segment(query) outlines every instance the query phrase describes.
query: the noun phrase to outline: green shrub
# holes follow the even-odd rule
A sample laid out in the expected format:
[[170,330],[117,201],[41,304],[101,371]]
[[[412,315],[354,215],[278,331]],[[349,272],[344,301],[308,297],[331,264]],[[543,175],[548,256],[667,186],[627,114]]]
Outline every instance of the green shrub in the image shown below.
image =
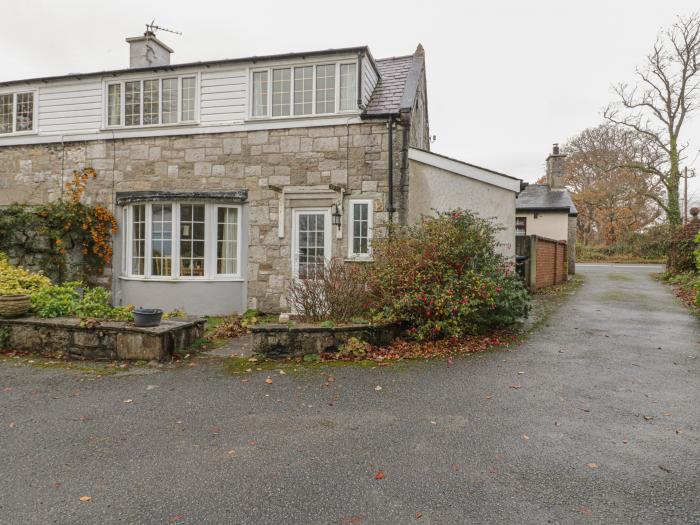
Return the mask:
[[28,295],[40,289],[51,285],[51,281],[45,276],[39,273],[31,272],[25,269],[11,264],[5,254],[0,252],[0,295],[8,296],[21,295]]
[[33,312],[40,317],[64,317],[75,316],[83,318],[130,321],[133,317],[130,307],[113,307],[109,305],[110,293],[102,287],[88,287],[82,288],[82,283],[76,281],[45,287],[32,294],[31,299]]
[[375,240],[373,246],[374,263],[367,269],[367,281],[372,297],[372,304],[382,318],[407,323],[411,335],[419,340],[462,336],[481,332],[487,329],[511,325],[526,315],[528,310],[528,294],[523,284],[512,271],[511,266],[499,252],[495,235],[499,229],[490,222],[464,210],[438,213],[436,217],[426,217],[416,226],[392,229],[386,238]]

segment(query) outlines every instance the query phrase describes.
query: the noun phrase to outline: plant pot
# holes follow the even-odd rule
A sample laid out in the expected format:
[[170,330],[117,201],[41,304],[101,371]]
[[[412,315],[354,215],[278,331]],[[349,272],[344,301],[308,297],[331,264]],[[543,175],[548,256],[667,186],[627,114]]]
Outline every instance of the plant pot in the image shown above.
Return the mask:
[[159,309],[136,308],[133,312],[134,324],[137,327],[153,327],[158,326],[161,322],[163,310]]
[[29,310],[31,306],[30,295],[16,295],[14,296],[0,296],[0,317],[5,318],[17,317],[25,315]]

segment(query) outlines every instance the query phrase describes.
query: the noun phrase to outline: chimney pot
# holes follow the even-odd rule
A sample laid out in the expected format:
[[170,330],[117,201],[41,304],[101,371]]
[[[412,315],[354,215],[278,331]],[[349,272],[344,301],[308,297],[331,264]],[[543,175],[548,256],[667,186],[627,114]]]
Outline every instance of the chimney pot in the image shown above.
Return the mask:
[[558,143],[554,143],[553,146],[553,154],[555,155],[559,155],[560,153],[559,145]]
[[565,164],[567,155],[561,153],[558,143],[553,143],[552,153],[546,158],[546,175],[547,183],[551,189],[565,189]]

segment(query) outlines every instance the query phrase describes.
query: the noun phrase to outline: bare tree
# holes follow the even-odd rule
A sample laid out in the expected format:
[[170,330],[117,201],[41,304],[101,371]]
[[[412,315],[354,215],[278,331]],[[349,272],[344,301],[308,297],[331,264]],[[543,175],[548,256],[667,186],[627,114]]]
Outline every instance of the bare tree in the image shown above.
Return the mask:
[[633,130],[648,140],[649,146],[660,154],[656,162],[649,164],[646,159],[633,159],[625,166],[653,176],[659,181],[665,191],[665,197],[653,197],[665,212],[668,220],[673,225],[679,225],[681,221],[679,201],[679,190],[681,175],[680,165],[684,158],[683,153],[688,144],[681,143],[681,133],[687,117],[698,108],[700,93],[700,15],[696,13],[687,17],[681,17],[667,30],[658,37],[652,51],[647,56],[644,66],[636,70],[637,81],[636,85],[620,84],[614,88],[619,100],[606,108],[604,115],[608,121]]
[[645,137],[632,130],[611,124],[604,124],[593,128],[587,128],[567,142],[563,149],[568,154],[566,172],[566,185],[570,189],[578,211],[578,238],[585,244],[600,243],[609,244],[617,242],[632,232],[639,232],[654,222],[661,215],[656,201],[663,197],[663,191],[657,178],[644,171],[623,166],[633,161],[642,162],[649,167],[658,164],[658,153]]

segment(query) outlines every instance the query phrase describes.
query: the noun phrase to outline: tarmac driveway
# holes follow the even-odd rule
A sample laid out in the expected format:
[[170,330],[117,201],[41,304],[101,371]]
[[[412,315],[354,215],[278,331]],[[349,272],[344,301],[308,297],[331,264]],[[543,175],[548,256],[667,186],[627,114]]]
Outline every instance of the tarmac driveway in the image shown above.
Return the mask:
[[586,282],[525,344],[510,352],[493,352],[455,360],[375,368],[341,367],[325,370],[336,378],[331,381],[320,371],[272,376],[273,384],[265,384],[268,372],[249,373],[247,382],[223,372],[220,365],[204,361],[193,367],[97,379],[68,372],[0,364],[0,524],[152,524],[297,523],[301,524],[626,523],[700,523],[700,390],[698,349],[700,324],[677,302],[668,289],[650,278],[653,267],[581,266]]

